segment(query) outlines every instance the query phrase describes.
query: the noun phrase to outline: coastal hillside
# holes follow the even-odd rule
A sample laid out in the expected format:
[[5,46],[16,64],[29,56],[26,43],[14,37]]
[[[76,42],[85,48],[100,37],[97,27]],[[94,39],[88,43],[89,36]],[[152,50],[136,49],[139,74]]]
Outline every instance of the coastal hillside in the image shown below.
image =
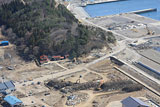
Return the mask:
[[5,35],[9,40],[9,41],[17,46],[17,52],[18,50],[20,56],[26,60],[30,60],[43,54],[48,55],[63,55],[70,54],[71,58],[78,57],[89,52],[93,49],[98,48],[102,48],[103,46],[107,46],[108,43],[114,43],[115,39],[111,32],[106,32],[98,28],[93,27],[89,26],[85,26],[79,23],[77,19],[71,14],[71,12],[66,9],[65,6],[61,5],[56,5],[56,2],[53,0],[29,0],[25,4],[23,3],[19,0],[15,0],[8,3],[10,4],[5,4],[1,5],[0,10],[0,23],[3,35]]

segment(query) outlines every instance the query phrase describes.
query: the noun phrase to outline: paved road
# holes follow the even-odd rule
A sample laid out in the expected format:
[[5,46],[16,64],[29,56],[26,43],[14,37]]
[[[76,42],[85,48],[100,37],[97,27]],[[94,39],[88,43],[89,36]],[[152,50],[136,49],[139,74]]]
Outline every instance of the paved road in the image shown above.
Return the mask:
[[90,66],[99,62],[107,58],[120,52],[126,48],[125,41],[122,41],[118,42],[117,46],[113,48],[113,53],[108,54],[102,57],[87,64],[86,65],[86,66]]

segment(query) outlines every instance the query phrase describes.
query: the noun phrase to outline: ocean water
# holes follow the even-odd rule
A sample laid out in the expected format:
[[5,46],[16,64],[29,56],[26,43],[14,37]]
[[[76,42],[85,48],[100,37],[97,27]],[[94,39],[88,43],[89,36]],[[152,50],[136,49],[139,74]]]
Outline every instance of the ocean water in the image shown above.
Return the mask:
[[157,8],[157,11],[142,13],[140,15],[152,18],[158,20],[160,20],[160,0],[127,0],[123,1],[113,2],[108,3],[96,4],[92,5],[88,5],[85,7],[84,8],[87,13],[92,17],[102,16],[109,15],[124,13],[134,11],[146,9],[153,8]]

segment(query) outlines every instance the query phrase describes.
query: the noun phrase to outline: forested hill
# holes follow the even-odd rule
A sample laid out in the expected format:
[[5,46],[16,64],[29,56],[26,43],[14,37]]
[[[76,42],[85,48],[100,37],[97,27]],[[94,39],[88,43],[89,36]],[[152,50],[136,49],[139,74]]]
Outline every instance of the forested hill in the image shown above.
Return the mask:
[[20,53],[18,54],[24,58],[24,59],[29,60],[33,58],[33,57],[37,57],[43,54],[50,55],[62,55],[69,54],[73,57],[77,57],[83,54],[85,54],[91,51],[91,49],[97,48],[101,48],[102,47],[108,43],[112,43],[116,40],[115,39],[112,34],[112,33],[105,32],[102,30],[97,28],[84,26],[84,25],[79,24],[77,19],[62,5],[59,5],[55,8],[56,4],[54,0],[28,0],[29,2],[24,5],[23,3],[18,0],[14,0],[8,4],[5,4],[1,5],[0,10],[0,24],[2,29],[2,33],[7,36],[9,40],[17,46],[17,51]]
[[0,0],[0,5],[7,3],[9,3],[14,0]]

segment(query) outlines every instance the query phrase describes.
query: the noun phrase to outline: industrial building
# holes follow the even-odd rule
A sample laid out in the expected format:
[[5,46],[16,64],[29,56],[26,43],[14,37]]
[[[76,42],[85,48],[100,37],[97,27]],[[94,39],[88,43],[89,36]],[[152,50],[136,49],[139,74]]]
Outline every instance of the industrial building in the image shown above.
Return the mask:
[[124,107],[149,107],[149,105],[148,105],[144,102],[141,100],[137,98],[131,97],[127,97],[127,98],[121,101],[123,106]]

